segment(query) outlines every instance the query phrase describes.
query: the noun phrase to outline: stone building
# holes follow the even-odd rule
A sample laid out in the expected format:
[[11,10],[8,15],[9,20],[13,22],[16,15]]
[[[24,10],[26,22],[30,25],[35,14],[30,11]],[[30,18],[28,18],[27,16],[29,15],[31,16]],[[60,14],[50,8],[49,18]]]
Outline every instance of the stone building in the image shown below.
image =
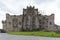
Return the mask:
[[54,31],[54,14],[48,15],[50,16],[46,15],[42,15],[42,12],[41,14],[37,11],[39,10],[34,7],[30,7],[32,6],[28,7],[25,9],[23,9],[23,15],[9,15],[7,12],[6,16],[6,20],[1,22],[3,23],[3,28],[6,32],[17,31],[42,31],[40,30],[49,31]]

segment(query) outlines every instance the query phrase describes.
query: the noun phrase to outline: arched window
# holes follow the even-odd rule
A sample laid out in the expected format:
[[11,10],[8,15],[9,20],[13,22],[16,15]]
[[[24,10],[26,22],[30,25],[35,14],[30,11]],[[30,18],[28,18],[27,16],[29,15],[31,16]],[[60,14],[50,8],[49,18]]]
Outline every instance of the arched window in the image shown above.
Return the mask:
[[26,25],[28,25],[28,21],[29,21],[28,17],[26,17]]
[[39,24],[41,24],[41,20],[39,20]]
[[50,25],[52,25],[52,22],[50,22]]
[[19,22],[19,25],[21,25],[21,22]]
[[17,20],[18,22],[17,18],[15,18],[11,21],[13,21],[12,24],[13,22],[13,27],[17,27],[18,23]]
[[34,31],[35,27],[35,17],[32,17],[32,28]]

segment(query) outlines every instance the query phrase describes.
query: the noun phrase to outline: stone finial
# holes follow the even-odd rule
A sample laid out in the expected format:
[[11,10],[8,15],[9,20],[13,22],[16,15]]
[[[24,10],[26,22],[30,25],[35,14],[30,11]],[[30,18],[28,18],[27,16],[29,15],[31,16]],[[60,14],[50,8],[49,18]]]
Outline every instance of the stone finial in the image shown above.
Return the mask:
[[31,5],[28,7],[27,5],[27,8],[32,8],[34,9],[35,7],[34,6],[32,7]]
[[2,23],[6,23],[7,22],[2,20]]
[[4,23],[4,21],[1,22]]
[[27,7],[28,9],[28,6]]
[[30,7],[31,8],[32,8],[31,4]]

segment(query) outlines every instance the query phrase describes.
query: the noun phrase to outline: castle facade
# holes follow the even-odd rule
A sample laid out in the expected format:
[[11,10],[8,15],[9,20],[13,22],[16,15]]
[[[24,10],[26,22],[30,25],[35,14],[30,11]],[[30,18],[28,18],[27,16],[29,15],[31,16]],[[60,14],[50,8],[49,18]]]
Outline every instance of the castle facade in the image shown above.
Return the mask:
[[46,15],[43,15],[37,11],[39,10],[34,7],[30,7],[32,6],[28,7],[25,9],[23,9],[23,15],[11,15],[7,13],[6,16],[6,20],[1,22],[3,23],[3,29],[7,32],[12,32],[15,31],[13,32],[19,31],[17,32],[22,31],[43,31],[41,30],[50,31],[54,31],[54,14],[48,15],[50,16]]

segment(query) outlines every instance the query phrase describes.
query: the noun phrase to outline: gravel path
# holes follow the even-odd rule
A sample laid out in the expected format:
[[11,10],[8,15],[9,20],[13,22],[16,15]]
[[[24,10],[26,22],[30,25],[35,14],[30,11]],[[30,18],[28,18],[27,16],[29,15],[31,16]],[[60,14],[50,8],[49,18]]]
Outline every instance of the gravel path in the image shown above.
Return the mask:
[[4,33],[0,33],[0,40],[60,40],[60,38],[56,38],[48,37],[41,37],[29,36],[21,36],[11,35]]

